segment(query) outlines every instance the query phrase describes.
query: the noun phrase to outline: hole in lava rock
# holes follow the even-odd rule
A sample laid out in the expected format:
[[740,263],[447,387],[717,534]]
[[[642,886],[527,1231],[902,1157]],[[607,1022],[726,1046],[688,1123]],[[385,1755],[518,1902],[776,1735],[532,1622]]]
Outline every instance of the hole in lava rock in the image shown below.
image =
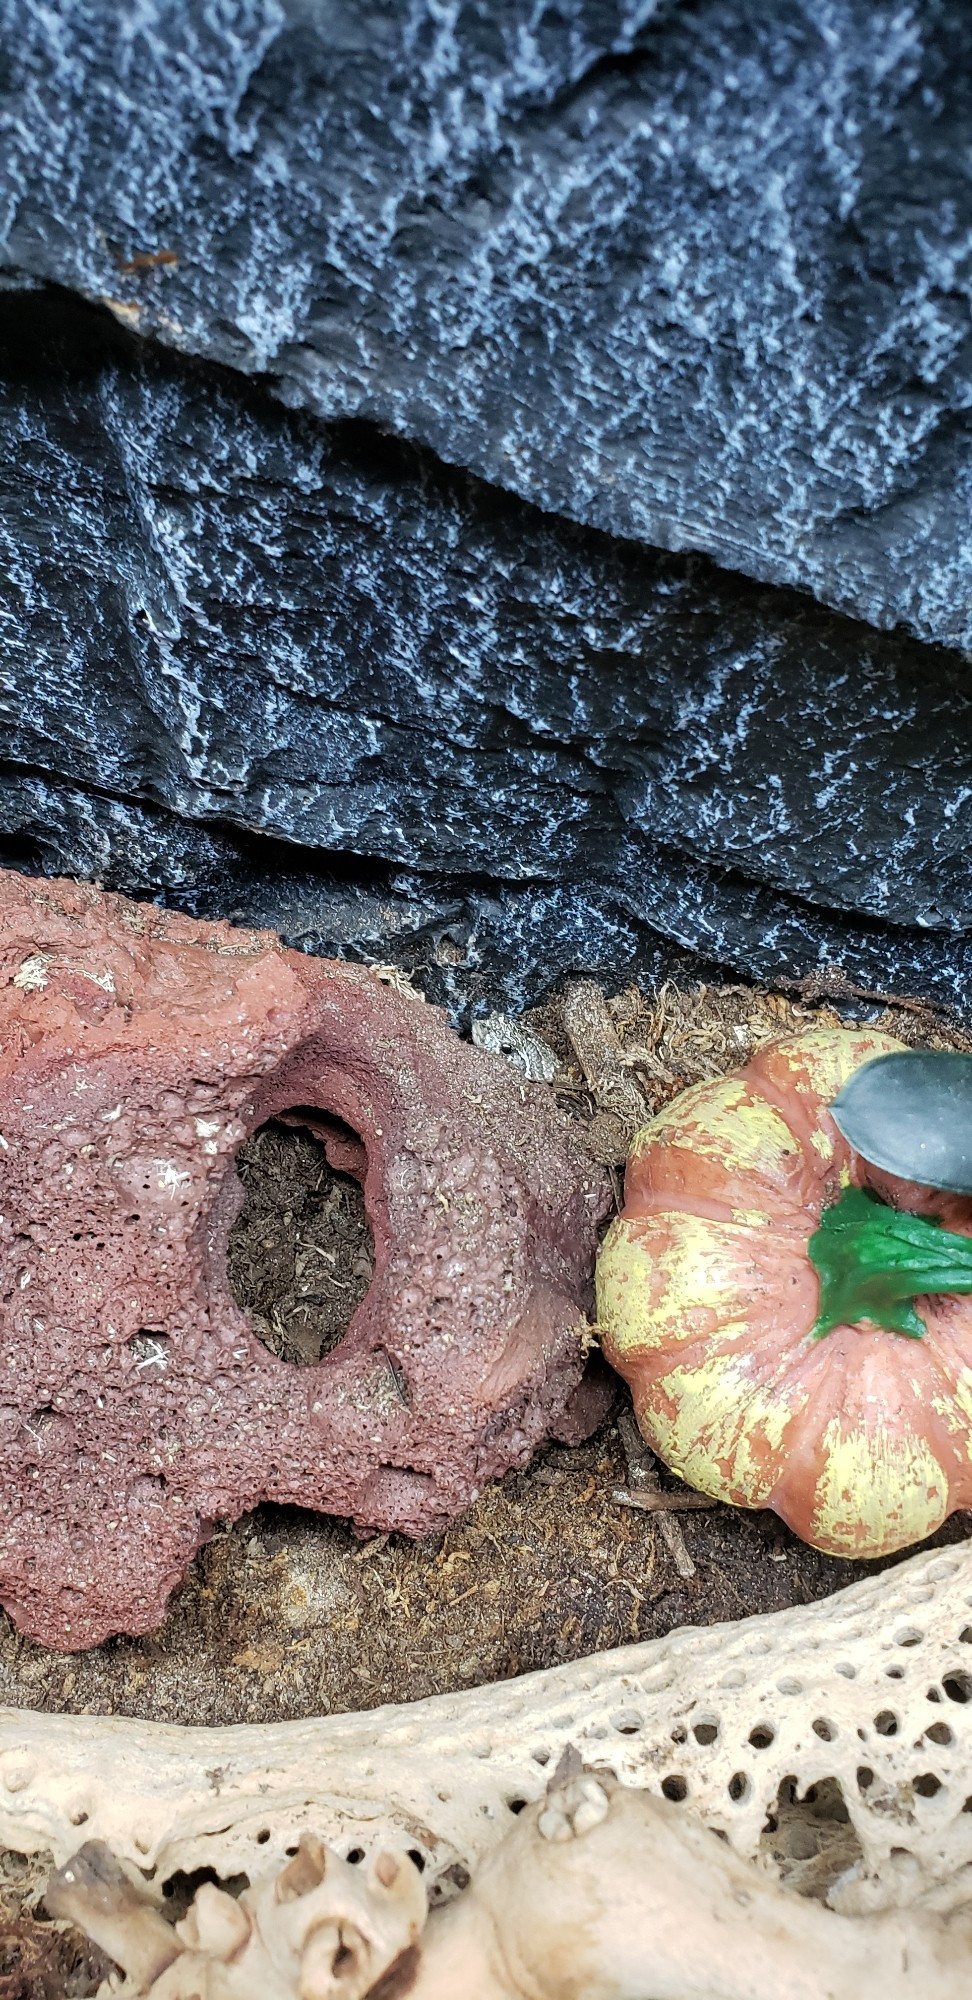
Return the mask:
[[[350,1174],[330,1167],[323,1143],[301,1126],[274,1120],[261,1127],[239,1150],[236,1167],[245,1188],[244,1201],[229,1236],[227,1265],[230,1288],[264,1346],[285,1361],[298,1365],[314,1364],[339,1344],[354,1312],[368,1288],[373,1273],[373,1239],[365,1215],[362,1189]],[[307,1113],[327,1124],[350,1150],[356,1136],[324,1113]]]

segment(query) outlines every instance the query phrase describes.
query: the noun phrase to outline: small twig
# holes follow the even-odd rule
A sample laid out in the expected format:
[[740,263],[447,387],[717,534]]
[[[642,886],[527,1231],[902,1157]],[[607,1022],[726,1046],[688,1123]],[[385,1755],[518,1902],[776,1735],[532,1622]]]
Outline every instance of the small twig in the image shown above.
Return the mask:
[[634,1494],[624,1489],[615,1489],[612,1496],[616,1504],[640,1510],[659,1514],[712,1508],[718,1504],[715,1500],[693,1491],[684,1492],[648,1491]]
[[658,1515],[660,1528],[676,1567],[678,1574],[687,1581],[696,1575],[696,1566],[690,1555],[680,1526],[670,1513],[664,1512]]
[[657,1513],[660,1531],[679,1574],[686,1581],[696,1575],[696,1567],[689,1553],[680,1524],[673,1518],[671,1509],[656,1503],[670,1497],[663,1494],[653,1456],[641,1435],[632,1413],[624,1410],[618,1421],[618,1428],[627,1463],[630,1487],[638,1489],[638,1496],[630,1494],[628,1503],[640,1506],[647,1504],[646,1511]]

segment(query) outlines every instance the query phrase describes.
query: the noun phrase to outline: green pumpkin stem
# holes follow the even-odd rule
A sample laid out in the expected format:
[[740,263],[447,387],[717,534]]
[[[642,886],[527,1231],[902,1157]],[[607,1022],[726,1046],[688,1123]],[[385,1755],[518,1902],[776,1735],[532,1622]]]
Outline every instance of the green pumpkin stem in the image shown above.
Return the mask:
[[862,1190],[849,1188],[822,1215],[819,1226],[809,1241],[808,1252],[820,1278],[819,1310],[810,1335],[817,1340],[839,1325],[853,1325],[865,1319],[912,1339],[922,1338],[927,1329],[912,1303],[916,1296],[931,1293],[972,1293],[972,1239],[950,1232],[937,1222],[892,1208]]

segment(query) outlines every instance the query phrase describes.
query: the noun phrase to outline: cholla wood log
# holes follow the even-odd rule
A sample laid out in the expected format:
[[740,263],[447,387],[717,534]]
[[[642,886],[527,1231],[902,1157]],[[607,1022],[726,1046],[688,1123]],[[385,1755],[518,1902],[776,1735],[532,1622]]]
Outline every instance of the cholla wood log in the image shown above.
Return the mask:
[[403,1846],[422,1862],[433,1902],[453,1893],[527,1806],[539,1802],[567,1744],[630,1787],[645,1789],[723,1834],[738,1855],[787,1872],[794,1856],[783,1851],[786,1814],[812,1787],[843,1799],[841,1864],[823,1885],[834,1908],[860,1910],[958,1893],[972,1850],[972,1543],[922,1554],[812,1606],[670,1636],[518,1680],[397,1708],[272,1726],[190,1729],[126,1720],[7,1711],[0,1719],[0,1840],[21,1852],[49,1851],[60,1865],[88,1838],[100,1839],[159,1886],[175,1871],[211,1866],[221,1876],[282,1866],[303,1832],[321,1837],[345,1855]]
[[[389,989],[367,970],[284,950],[273,934],[196,921],[67,882],[40,882],[0,872],[0,1598],[24,1631],[67,1649],[152,1628],[209,1524],[268,1498],[339,1512],[366,1528],[429,1532],[462,1511],[491,1477],[526,1461],[543,1437],[580,1435],[589,1296],[598,1221],[608,1200],[607,1184],[551,1101],[501,1059],[463,1044],[436,1010]],[[263,1348],[227,1288],[225,1244],[243,1193],[233,1162],[241,1141],[268,1117],[302,1113],[340,1166],[362,1177],[375,1254],[374,1278],[340,1345],[315,1367],[293,1368]]]
[[103,1848],[87,1845],[48,1887],[46,1901],[52,1913],[80,1924],[130,1974],[122,1992],[134,2000],[373,2000],[628,2000],[879,2000],[966,2000],[972,1947],[972,1904],[949,1914],[909,1910],[843,1917],[795,1896],[712,1840],[707,1830],[665,1802],[569,1764],[542,1801],[530,1807],[485,1860],[467,1891],[423,1925],[422,1879],[408,1855],[383,1852],[358,1870],[308,1838],[278,1876],[263,1877],[238,1899],[206,1883],[182,1923],[169,1927]]

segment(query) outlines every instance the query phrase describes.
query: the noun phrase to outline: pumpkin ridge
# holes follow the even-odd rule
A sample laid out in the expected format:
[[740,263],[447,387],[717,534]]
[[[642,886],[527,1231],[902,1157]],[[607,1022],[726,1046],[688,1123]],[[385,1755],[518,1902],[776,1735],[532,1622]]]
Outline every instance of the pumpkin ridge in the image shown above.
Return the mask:
[[[816,1345],[810,1362],[807,1399],[787,1439],[788,1453],[770,1503],[802,1538],[837,1555],[878,1557],[901,1545],[896,1521],[908,1514],[921,1525],[913,1540],[933,1532],[954,1505],[950,1472],[957,1456],[953,1439],[943,1454],[937,1435],[929,1437],[928,1409],[907,1378],[908,1371],[896,1367],[897,1401],[904,1424],[867,1425],[861,1421],[860,1408],[866,1401],[867,1378],[880,1336],[867,1334],[862,1341],[857,1328],[843,1328],[844,1338],[826,1363],[816,1361],[823,1349]],[[828,1474],[842,1457],[874,1466],[874,1475],[860,1501],[857,1521],[843,1512],[835,1519],[833,1493],[828,1494]],[[897,1460],[912,1471],[898,1495],[880,1489],[888,1483],[888,1463]],[[938,1491],[943,1504],[922,1508],[921,1479],[927,1480],[927,1501]],[[839,1379],[835,1382],[834,1359],[839,1365]]]
[[[631,1216],[632,1221],[665,1214],[690,1215],[727,1226],[748,1229],[764,1226],[771,1218],[760,1213],[759,1224],[753,1219],[757,1212],[755,1208],[747,1215],[714,1197],[650,1193],[639,1198],[637,1213]],[[791,1204],[789,1215],[782,1212],[772,1218],[774,1227],[792,1227],[796,1233],[803,1228],[801,1212],[795,1204]]]
[[[788,1098],[783,1087],[777,1088],[772,1079],[766,1078],[759,1072],[753,1074],[751,1064],[743,1071],[749,1088],[760,1097],[785,1120],[802,1152],[805,1166],[813,1181],[823,1187],[827,1171],[827,1165],[813,1141],[814,1133],[821,1130],[819,1123],[810,1119],[800,1104],[801,1122],[797,1122],[793,1110],[794,1098]],[[851,1151],[837,1127],[832,1125],[836,1141],[834,1154],[839,1144],[850,1157]]]
[[[948,1459],[954,1462],[955,1506],[972,1505],[972,1346],[972,1301],[958,1300],[968,1318],[967,1332],[969,1351],[964,1353],[948,1321],[955,1315],[944,1315],[938,1308],[938,1298],[958,1295],[933,1295],[915,1302],[923,1309],[928,1329],[923,1346],[925,1367],[939,1376],[943,1402],[957,1406],[965,1418],[966,1451],[961,1450],[962,1430],[949,1425],[934,1396],[927,1398],[923,1405],[927,1430],[934,1433],[937,1455],[943,1463]],[[950,1361],[947,1350],[950,1345],[955,1349],[954,1360]]]

